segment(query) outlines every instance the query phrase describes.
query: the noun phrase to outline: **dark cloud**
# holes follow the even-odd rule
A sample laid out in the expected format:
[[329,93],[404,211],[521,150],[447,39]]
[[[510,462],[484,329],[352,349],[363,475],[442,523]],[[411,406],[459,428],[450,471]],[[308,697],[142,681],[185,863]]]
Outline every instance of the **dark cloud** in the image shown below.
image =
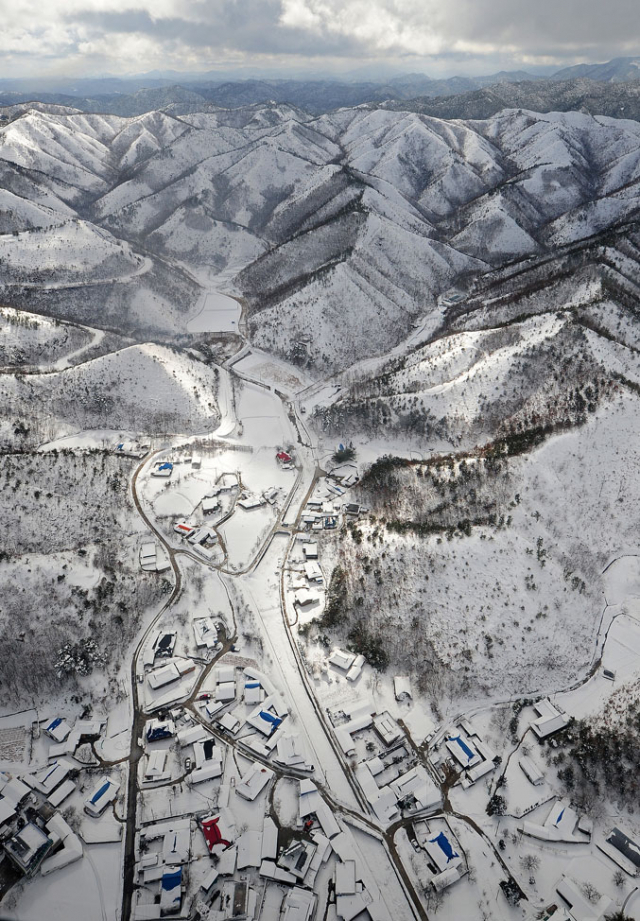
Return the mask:
[[155,17],[146,9],[131,9],[120,11],[84,10],[67,17],[68,21],[88,27],[95,36],[114,33],[143,35],[160,43],[177,42],[196,48],[218,50],[231,50],[251,54],[356,56],[363,51],[362,44],[345,34],[326,34],[319,43],[318,36],[306,30],[287,27],[280,23],[282,8],[280,0],[214,0],[210,2],[182,4],[188,8],[188,16]]

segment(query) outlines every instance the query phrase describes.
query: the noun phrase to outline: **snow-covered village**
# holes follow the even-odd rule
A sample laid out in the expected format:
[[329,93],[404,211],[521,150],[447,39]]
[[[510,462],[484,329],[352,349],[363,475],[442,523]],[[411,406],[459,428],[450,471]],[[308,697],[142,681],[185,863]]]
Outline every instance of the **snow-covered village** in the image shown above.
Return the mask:
[[[640,476],[640,236],[637,191],[640,175],[640,122],[620,100],[634,81],[576,75],[583,104],[543,75],[532,105],[490,109],[483,86],[407,98],[351,87],[343,104],[323,107],[307,84],[308,104],[248,98],[259,81],[230,84],[218,100],[172,84],[101,96],[0,94],[0,583],[0,915],[6,921],[627,921],[640,918]],[[441,96],[458,113],[428,114]]]

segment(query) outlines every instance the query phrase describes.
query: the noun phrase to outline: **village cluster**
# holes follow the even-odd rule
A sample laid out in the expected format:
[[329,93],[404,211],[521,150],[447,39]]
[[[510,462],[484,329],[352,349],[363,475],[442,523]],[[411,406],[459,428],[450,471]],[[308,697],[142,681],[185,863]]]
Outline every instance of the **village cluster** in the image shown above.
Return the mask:
[[[135,864],[132,918],[142,921],[167,917],[204,921],[396,921],[393,899],[377,875],[370,848],[392,844],[426,911],[475,884],[474,856],[480,839],[490,856],[496,896],[507,909],[531,905],[530,917],[569,921],[602,921],[614,902],[606,893],[590,899],[571,873],[571,856],[558,862],[553,888],[541,892],[535,910],[531,895],[537,884],[532,871],[525,872],[510,850],[563,848],[564,855],[592,848],[630,881],[640,873],[640,845],[628,831],[614,824],[597,834],[592,820],[555,791],[542,751],[571,720],[558,702],[544,697],[524,707],[517,716],[521,742],[515,747],[488,730],[487,715],[462,716],[436,724],[418,702],[409,675],[391,676],[383,692],[372,692],[374,671],[364,655],[335,646],[323,650],[320,668],[309,670],[324,728],[363,807],[360,815],[343,807],[326,782],[313,743],[256,649],[240,649],[230,611],[208,596],[206,604],[187,605],[180,620],[170,608],[145,634],[136,657],[135,683],[139,757],[130,763],[136,772],[136,803],[127,802],[126,761],[115,742],[126,729],[110,720],[30,717],[0,730],[0,745],[25,767],[0,774],[0,840],[3,871],[21,877],[45,876],[83,859],[85,843],[124,844],[126,823],[136,821],[130,858]],[[170,567],[169,554],[186,553],[194,564],[217,570],[229,565],[236,533],[224,529],[230,521],[251,522],[263,510],[262,533],[280,528],[290,544],[281,577],[289,629],[296,630],[322,611],[325,595],[321,542],[343,522],[355,522],[368,511],[348,498],[348,489],[358,481],[357,466],[347,463],[318,478],[294,518],[285,515],[296,469],[293,451],[280,448],[249,491],[246,470],[231,453],[224,468],[214,459],[183,451],[151,464],[146,500],[157,513],[157,540],[141,542],[138,561],[145,572],[162,572]],[[466,813],[477,817],[471,831],[456,819]],[[249,566],[248,543],[235,565]],[[392,882],[402,894],[405,882],[398,877]]]

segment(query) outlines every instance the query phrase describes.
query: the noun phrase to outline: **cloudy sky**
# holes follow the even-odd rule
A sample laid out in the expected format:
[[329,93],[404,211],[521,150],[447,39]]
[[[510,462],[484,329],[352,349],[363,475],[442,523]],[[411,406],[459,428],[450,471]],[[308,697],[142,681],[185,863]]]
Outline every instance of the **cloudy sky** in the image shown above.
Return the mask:
[[18,0],[0,0],[2,19],[0,76],[82,76],[109,73],[123,75],[156,69],[186,71],[247,67],[284,72],[345,71],[371,65],[386,65],[404,71],[422,71],[437,76],[552,65],[562,66],[580,61],[599,61],[640,52],[638,0],[395,0]]

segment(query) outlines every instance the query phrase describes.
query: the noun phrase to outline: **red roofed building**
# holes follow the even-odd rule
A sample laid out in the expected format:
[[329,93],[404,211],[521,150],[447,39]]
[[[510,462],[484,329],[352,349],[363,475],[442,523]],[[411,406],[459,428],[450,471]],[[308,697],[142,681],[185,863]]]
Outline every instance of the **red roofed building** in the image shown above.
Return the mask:
[[206,843],[209,851],[212,852],[215,845],[223,845],[223,847],[227,847],[231,846],[232,842],[227,840],[222,837],[222,833],[219,827],[220,816],[204,819],[201,824]]

